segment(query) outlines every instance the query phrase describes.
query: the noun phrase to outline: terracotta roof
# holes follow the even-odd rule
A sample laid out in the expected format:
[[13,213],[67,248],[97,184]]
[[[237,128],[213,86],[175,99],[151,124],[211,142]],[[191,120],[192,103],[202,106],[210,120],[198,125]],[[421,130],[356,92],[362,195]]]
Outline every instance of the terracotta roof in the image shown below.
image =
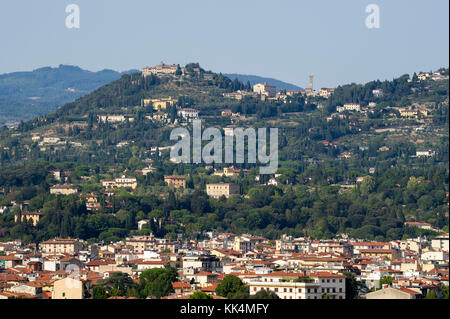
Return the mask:
[[216,288],[217,288],[218,284],[211,284],[211,285],[201,288],[201,291],[208,292],[215,292]]
[[410,294],[415,295],[420,295],[422,294],[418,292],[411,289],[405,288],[406,287],[401,287],[399,288],[394,288],[396,289]]
[[191,284],[186,282],[182,282],[181,281],[177,282],[173,282],[172,284],[172,286],[174,289],[181,288],[191,288]]

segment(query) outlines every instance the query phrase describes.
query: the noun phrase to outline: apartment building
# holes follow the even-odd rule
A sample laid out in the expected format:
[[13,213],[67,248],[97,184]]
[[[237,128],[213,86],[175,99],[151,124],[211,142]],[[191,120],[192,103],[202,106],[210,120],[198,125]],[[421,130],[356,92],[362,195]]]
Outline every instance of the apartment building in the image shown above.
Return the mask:
[[151,67],[146,67],[142,68],[142,75],[145,77],[151,75],[167,75],[174,74],[178,71],[178,66],[175,64],[170,65],[166,65],[163,62],[162,64]]
[[220,272],[224,271],[223,270],[222,263],[218,257],[214,255],[202,255],[200,256],[186,256],[182,258],[183,269],[192,269],[195,271]]
[[261,243],[265,240],[261,237],[259,237],[244,235],[240,236],[236,236],[234,239],[233,246],[233,250],[245,253],[254,249],[255,249],[256,245]]
[[252,277],[244,280],[249,286],[250,290],[250,294],[255,294],[262,289],[274,291],[281,299],[323,299],[326,295],[331,299],[345,299],[345,276],[340,274],[328,273],[323,272],[319,273],[312,273],[308,275],[299,273],[273,272],[268,274]]

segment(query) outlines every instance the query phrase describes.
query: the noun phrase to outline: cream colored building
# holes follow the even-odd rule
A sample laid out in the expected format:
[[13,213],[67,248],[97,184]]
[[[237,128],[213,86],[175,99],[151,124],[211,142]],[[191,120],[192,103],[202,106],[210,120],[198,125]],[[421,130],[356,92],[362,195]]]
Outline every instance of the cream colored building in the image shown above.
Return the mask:
[[128,119],[129,122],[133,122],[134,120],[134,118],[125,116],[126,115],[100,115],[98,116],[98,120],[99,122],[108,123],[120,123],[124,122]]
[[[330,273],[329,272],[313,273],[306,277],[301,274],[280,272],[274,272],[265,275],[261,275],[244,281],[247,283],[250,289],[250,294],[254,294],[263,289],[273,291],[282,299],[322,299],[325,293],[332,299],[345,299],[345,276],[340,274]],[[310,279],[306,282],[296,282],[296,278],[301,278]]]
[[175,74],[178,68],[178,66],[174,64],[172,65],[166,65],[163,62],[162,64],[151,67],[146,67],[142,68],[142,75],[145,77],[151,75],[166,75]]
[[431,247],[434,249],[438,250],[449,251],[449,234],[445,234],[432,239],[431,243]]
[[232,183],[216,183],[214,184],[208,184],[206,185],[206,189],[207,195],[208,195],[214,198],[219,198],[223,196],[227,198],[231,196],[232,195],[239,195],[240,193],[240,186],[236,184]]
[[51,186],[50,192],[51,194],[60,195],[67,195],[74,194],[78,193],[78,189],[76,187],[66,184],[62,185],[56,185],[52,187]]
[[369,293],[366,294],[366,299],[418,299],[418,297],[422,294],[417,291],[412,289],[404,288],[395,288],[390,287]]
[[262,96],[273,97],[277,96],[276,95],[276,87],[267,83],[258,83],[253,86],[253,92],[254,92]]
[[55,238],[50,240],[42,242],[39,246],[41,251],[46,254],[53,254],[57,253],[70,254],[72,255],[77,253],[83,249],[83,243],[77,239],[73,239],[69,238],[66,239],[62,238]]
[[84,293],[84,286],[82,281],[76,278],[66,277],[66,278],[54,281],[54,287],[52,295],[52,299],[83,299]]
[[186,178],[182,176],[165,176],[164,178],[165,184],[166,182],[169,187],[180,188],[186,188]]
[[275,292],[281,299],[322,299],[322,295],[320,291],[320,285],[314,283],[280,282],[264,282],[255,280],[248,283],[251,295],[255,294],[261,290],[266,290]]
[[132,177],[127,177],[123,174],[122,176],[113,180],[102,180],[100,181],[103,187],[108,188],[106,189],[117,188],[127,188],[136,189],[137,187],[137,182],[136,178]]
[[319,96],[320,96],[324,98],[328,98],[334,93],[334,89],[332,88],[321,88],[319,92]]

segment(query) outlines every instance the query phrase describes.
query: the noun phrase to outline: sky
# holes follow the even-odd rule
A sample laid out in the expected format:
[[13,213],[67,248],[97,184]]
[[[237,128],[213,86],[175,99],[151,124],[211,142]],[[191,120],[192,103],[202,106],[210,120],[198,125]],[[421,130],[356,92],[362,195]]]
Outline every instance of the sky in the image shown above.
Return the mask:
[[[161,61],[183,65],[190,62],[199,62],[203,68],[215,72],[249,74],[271,77],[304,87],[308,87],[308,74],[314,74],[314,88],[329,87],[350,83],[363,83],[377,79],[384,80],[415,72],[435,70],[441,67],[449,67],[449,0],[340,0],[276,0],[166,0],[162,1],[148,0],[0,0],[0,74],[21,71],[30,71],[44,66],[75,65],[94,71],[109,69],[121,71],[159,64]],[[70,4],[77,4],[80,10],[80,28],[66,28],[66,6]],[[367,28],[366,19],[371,13],[365,12],[368,4],[377,4],[379,9],[379,28]]]

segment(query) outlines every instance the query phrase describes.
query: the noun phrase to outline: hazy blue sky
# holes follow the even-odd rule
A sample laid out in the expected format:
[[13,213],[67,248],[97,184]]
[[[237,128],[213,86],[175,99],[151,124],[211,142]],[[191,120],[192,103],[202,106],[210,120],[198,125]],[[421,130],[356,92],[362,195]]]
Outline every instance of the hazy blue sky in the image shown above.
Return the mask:
[[[405,73],[433,70],[442,66],[448,67],[449,53],[449,0],[443,0],[342,0],[278,1],[256,0],[166,0],[162,1],[146,0],[38,0],[0,0],[0,73],[30,70],[45,66],[56,66],[60,64],[78,65],[89,70],[114,69],[119,71],[157,64],[162,60],[167,63],[199,62],[206,69],[217,72],[251,74],[273,77],[305,87],[308,82],[308,74],[315,74],[315,87],[330,87],[351,82],[366,82],[373,79],[390,79]],[[81,29],[68,29],[65,25],[67,5],[73,3],[79,5],[81,13]],[[380,6],[380,29],[369,29],[365,27],[366,6],[372,3]]]

